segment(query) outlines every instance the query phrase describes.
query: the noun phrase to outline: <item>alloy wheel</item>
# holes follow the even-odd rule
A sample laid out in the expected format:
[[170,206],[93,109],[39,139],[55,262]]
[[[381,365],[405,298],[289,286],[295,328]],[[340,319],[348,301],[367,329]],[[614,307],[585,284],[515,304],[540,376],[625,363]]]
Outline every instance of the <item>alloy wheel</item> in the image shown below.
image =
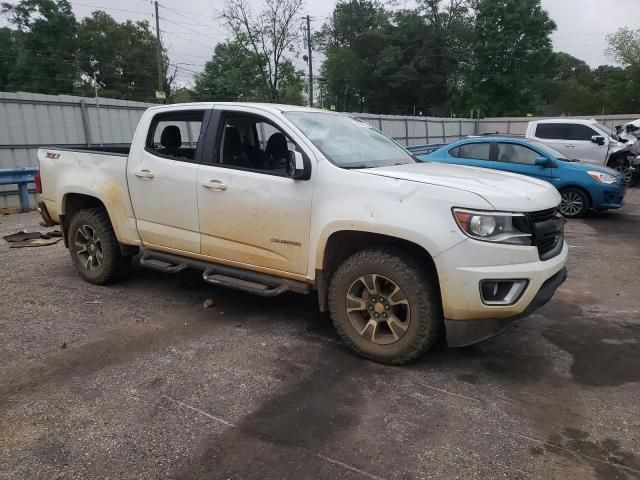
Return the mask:
[[85,224],[78,228],[75,236],[76,254],[80,260],[81,264],[88,270],[93,271],[99,270],[102,266],[104,255],[100,238],[98,236],[95,229],[90,226]]
[[346,300],[346,312],[352,326],[359,335],[375,344],[384,345],[390,344],[398,341],[406,334],[411,320],[411,312],[407,296],[397,284],[388,278],[377,274],[368,274],[358,277],[349,288]]
[[574,216],[578,214],[583,210],[584,206],[584,200],[582,196],[576,192],[570,191],[562,194],[562,200],[559,208],[562,214],[569,217]]

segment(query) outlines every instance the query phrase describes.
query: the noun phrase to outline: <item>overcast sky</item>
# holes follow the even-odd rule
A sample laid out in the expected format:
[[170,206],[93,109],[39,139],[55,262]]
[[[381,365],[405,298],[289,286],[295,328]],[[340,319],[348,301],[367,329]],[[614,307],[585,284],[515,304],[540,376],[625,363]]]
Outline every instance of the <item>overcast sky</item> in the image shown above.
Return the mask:
[[[543,5],[557,25],[557,29],[552,36],[555,50],[564,51],[584,60],[593,67],[611,62],[604,54],[606,43],[605,36],[624,26],[638,28],[640,17],[640,0],[542,0]],[[178,67],[178,78],[181,84],[189,84],[195,72],[202,70],[204,63],[210,58],[214,45],[225,38],[225,30],[217,18],[225,0],[160,0],[160,22],[164,43],[168,46],[171,65]],[[99,8],[105,10],[118,20],[130,19],[137,20],[147,19],[153,26],[153,1],[147,0],[70,0],[78,19]],[[301,15],[310,14],[313,18],[312,28],[317,29],[331,12],[336,0],[307,0]],[[400,0],[399,5],[409,7],[414,6],[413,0]],[[262,0],[251,0],[257,9]],[[315,62],[314,71],[319,68],[321,62]],[[299,60],[295,63],[301,67],[303,63]]]

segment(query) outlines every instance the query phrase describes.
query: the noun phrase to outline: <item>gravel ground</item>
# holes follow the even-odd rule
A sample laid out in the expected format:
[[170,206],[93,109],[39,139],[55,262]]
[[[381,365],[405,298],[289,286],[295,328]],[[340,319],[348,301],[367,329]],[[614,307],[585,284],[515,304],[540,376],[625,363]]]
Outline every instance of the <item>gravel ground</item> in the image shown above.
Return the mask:
[[[326,315],[318,313],[314,296],[292,295],[263,299],[205,285],[194,271],[171,276],[136,268],[129,280],[105,288],[84,283],[74,270],[64,245],[12,250],[0,239],[0,365],[0,479],[151,478],[297,479],[530,478],[640,478],[640,300],[638,295],[640,263],[640,189],[632,189],[625,208],[568,223],[570,277],[547,306],[495,338],[465,349],[439,347],[414,365],[393,368],[369,362],[352,355],[337,338]],[[36,213],[0,217],[0,235],[39,227]],[[215,300],[214,308],[202,308],[207,297]]]

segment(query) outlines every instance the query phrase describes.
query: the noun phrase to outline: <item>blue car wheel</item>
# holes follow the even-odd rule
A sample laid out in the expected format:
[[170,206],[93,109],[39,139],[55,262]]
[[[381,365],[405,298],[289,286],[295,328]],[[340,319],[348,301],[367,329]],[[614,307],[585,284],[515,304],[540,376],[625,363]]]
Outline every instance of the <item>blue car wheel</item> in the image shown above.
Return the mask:
[[565,188],[560,191],[562,199],[559,208],[561,214],[568,218],[578,218],[584,216],[589,209],[590,205],[589,199],[585,192],[576,188]]

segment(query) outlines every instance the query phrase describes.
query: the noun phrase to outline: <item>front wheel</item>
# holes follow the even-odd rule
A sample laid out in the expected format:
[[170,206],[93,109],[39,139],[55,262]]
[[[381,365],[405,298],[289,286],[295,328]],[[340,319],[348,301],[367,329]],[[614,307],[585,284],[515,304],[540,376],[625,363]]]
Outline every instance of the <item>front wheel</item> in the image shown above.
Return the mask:
[[420,357],[438,340],[443,324],[442,310],[433,277],[425,266],[416,264],[416,260],[400,250],[391,248],[372,248],[355,253],[340,266],[332,279],[329,294],[329,308],[334,325],[341,338],[359,355],[378,362],[397,365],[412,361]]
[[590,205],[589,198],[585,192],[576,188],[567,188],[560,191],[561,197],[562,199],[559,208],[561,214],[568,218],[578,218],[584,216],[589,209]]
[[102,285],[121,279],[128,273],[132,257],[122,255],[114,232],[108,216],[105,210],[101,208],[82,209],[75,213],[71,219],[67,233],[69,248],[72,260],[82,277],[90,283]]

